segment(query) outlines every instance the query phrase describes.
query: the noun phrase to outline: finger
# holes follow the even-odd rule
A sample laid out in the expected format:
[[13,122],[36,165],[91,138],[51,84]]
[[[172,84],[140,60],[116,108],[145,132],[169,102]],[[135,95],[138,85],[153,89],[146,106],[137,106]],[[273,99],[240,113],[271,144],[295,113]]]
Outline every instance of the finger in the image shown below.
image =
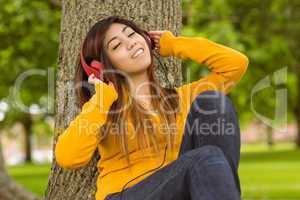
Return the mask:
[[151,35],[149,36],[153,39],[157,38],[157,36],[155,35]]
[[148,33],[158,34],[160,34],[165,31],[158,30],[156,31],[151,31]]
[[153,31],[154,32],[149,32],[150,35],[155,37],[156,36],[160,35],[159,34],[159,32],[155,32]]
[[158,33],[154,33],[156,34],[152,34],[152,37],[156,37],[156,38],[160,36]]
[[155,33],[149,33],[150,37],[155,37]]
[[103,81],[99,79],[96,79],[98,83],[103,83]]
[[161,38],[162,37],[158,37],[157,39],[156,37],[156,40],[159,44],[159,42]]
[[93,84],[93,80],[90,79],[89,78],[88,83]]
[[114,85],[110,80],[109,82],[109,86],[110,86],[116,89]]
[[153,34],[157,33],[157,31],[148,31],[148,33]]
[[159,33],[164,31],[161,30],[155,30],[151,31],[148,32],[152,33]]

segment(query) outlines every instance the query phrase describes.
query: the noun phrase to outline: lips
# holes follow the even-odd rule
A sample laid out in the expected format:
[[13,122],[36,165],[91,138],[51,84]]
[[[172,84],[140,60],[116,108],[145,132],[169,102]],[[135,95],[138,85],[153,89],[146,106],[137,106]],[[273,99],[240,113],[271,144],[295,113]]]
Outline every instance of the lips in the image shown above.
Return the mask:
[[142,48],[138,48],[133,54],[131,57],[133,58],[133,59],[137,57],[144,52],[144,49]]

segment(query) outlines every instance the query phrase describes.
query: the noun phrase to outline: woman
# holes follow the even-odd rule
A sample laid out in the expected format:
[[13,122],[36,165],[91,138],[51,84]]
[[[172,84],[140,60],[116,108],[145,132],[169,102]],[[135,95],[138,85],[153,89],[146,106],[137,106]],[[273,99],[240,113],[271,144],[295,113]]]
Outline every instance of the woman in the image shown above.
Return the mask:
[[[248,66],[248,58],[243,54],[235,50],[202,37],[193,37],[175,36],[169,31],[144,31],[131,21],[116,16],[112,16],[97,22],[88,33],[83,43],[81,53],[82,57],[76,72],[76,89],[82,110],[59,137],[55,149],[56,162],[65,169],[75,169],[86,165],[90,160],[96,148],[101,156],[97,164],[98,172],[96,200],[135,199],[162,199],[166,200],[181,199],[202,199],[206,200],[219,199],[240,199],[240,187],[238,173],[238,166],[240,154],[240,135],[239,124],[236,113],[230,100],[226,95],[243,76]],[[200,64],[204,64],[212,71],[206,77],[185,85],[173,88],[165,88],[160,86],[154,74],[154,57],[157,53],[162,57],[173,56],[183,59],[190,59]],[[102,73],[88,75],[84,66],[95,65],[91,62],[102,62],[104,68]],[[85,81],[95,86],[95,94],[91,93]]]

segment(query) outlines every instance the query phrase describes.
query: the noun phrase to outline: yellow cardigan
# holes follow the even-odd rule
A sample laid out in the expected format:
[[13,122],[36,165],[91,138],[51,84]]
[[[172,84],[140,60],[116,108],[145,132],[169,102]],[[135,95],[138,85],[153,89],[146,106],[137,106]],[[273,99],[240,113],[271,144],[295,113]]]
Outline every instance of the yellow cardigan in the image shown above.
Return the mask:
[[[164,158],[165,144],[160,133],[160,119],[157,115],[153,115],[153,119],[158,126],[157,132],[161,151],[160,156],[154,157],[150,148],[147,149],[143,152],[137,150],[137,143],[130,125],[128,128],[128,139],[130,158],[132,165],[129,169],[125,160],[120,151],[120,149],[115,142],[114,137],[110,136],[101,142],[97,136],[99,128],[105,123],[111,104],[119,97],[114,88],[104,83],[95,84],[96,93],[92,96],[90,100],[83,105],[81,113],[72,121],[68,127],[59,137],[55,149],[55,157],[58,164],[65,169],[75,169],[86,165],[90,160],[97,147],[101,157],[97,164],[99,175],[97,181],[97,185],[96,200],[103,200],[105,196],[111,193],[120,192],[126,183],[143,173],[160,166]],[[216,90],[221,91],[227,94],[232,88],[242,77],[246,71],[248,66],[248,58],[240,52],[202,37],[195,37],[175,36],[169,31],[165,31],[161,37],[160,42],[160,54],[165,57],[172,56],[183,59],[190,59],[198,63],[205,64],[211,71],[209,75],[198,80],[176,88],[180,98],[180,109],[176,122],[178,129],[176,136],[176,151],[171,153],[168,149],[164,166],[175,160],[176,160],[183,135],[184,125],[191,103],[198,94],[206,90]],[[136,179],[128,184],[125,188],[132,186],[153,173],[153,171]]]

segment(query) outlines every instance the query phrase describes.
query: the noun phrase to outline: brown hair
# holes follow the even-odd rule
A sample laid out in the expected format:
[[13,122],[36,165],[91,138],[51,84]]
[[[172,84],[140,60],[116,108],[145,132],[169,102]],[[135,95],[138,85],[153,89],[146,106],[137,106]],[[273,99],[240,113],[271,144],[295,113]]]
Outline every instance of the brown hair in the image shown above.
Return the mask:
[[[164,88],[159,85],[158,80],[155,79],[154,71],[155,67],[153,61],[153,57],[154,53],[151,49],[151,43],[144,29],[139,28],[136,24],[129,20],[116,16],[112,16],[97,22],[89,31],[83,43],[82,50],[86,58],[88,57],[101,62],[105,65],[105,69],[111,71],[117,68],[114,67],[105,53],[103,45],[103,40],[106,32],[112,23],[121,23],[129,26],[136,32],[144,37],[147,42],[151,55],[151,63],[147,70],[150,82],[150,89],[151,95],[159,98],[151,98],[151,103],[154,109],[156,109],[161,120],[161,123],[165,123],[167,126],[167,134],[164,134],[165,141],[171,150],[174,148],[174,133],[177,133],[176,120],[176,114],[178,110],[179,102],[178,94],[174,88]],[[99,130],[101,141],[105,139],[111,132],[111,128],[116,124],[121,125],[122,128],[118,130],[117,134],[111,134],[117,136],[119,144],[128,164],[130,164],[130,160],[128,154],[128,147],[126,131],[127,127],[122,126],[121,123],[126,122],[129,116],[132,120],[132,124],[137,136],[138,148],[142,149],[147,143],[145,138],[149,136],[155,149],[156,154],[158,151],[158,141],[151,118],[146,112],[140,112],[140,110],[146,111],[130,94],[128,85],[124,76],[123,76],[118,73],[104,73],[104,82],[111,81],[115,86],[119,98],[111,105],[106,122]],[[84,85],[81,84],[80,87],[76,87],[76,92],[80,107],[91,98],[92,95],[89,90],[90,84]],[[75,83],[87,82],[88,78],[79,61],[76,72],[75,79]],[[172,131],[169,127],[169,124],[175,124],[176,129]],[[131,102],[127,109],[122,109],[127,102]],[[146,127],[143,121],[145,121],[150,122]],[[86,64],[90,64],[88,59]],[[153,84],[156,88],[152,88]]]

